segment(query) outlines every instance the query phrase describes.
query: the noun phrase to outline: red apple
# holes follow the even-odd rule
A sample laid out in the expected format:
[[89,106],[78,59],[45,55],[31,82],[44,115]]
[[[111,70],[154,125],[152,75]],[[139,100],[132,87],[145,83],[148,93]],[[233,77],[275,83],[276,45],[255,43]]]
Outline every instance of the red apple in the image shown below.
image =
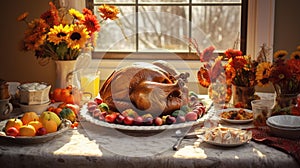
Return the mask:
[[116,117],[115,122],[118,124],[123,124],[123,122],[125,118],[123,115],[120,114]]
[[144,120],[143,118],[144,117],[138,116],[134,118],[133,124],[136,125],[142,125]]
[[114,123],[117,116],[117,114],[115,113],[110,113],[112,114],[107,114],[105,117],[105,121],[109,123]]
[[47,134],[47,131],[45,127],[42,127],[38,129],[36,133],[36,135],[41,136]]
[[198,118],[198,114],[192,111],[190,112],[188,112],[185,116],[186,121],[196,121]]
[[157,126],[161,126],[163,123],[163,121],[161,117],[155,117],[153,122],[155,122],[153,123]]
[[14,137],[18,135],[19,134],[19,130],[15,127],[9,127],[6,131],[6,135],[10,136],[14,136]]
[[124,120],[123,121],[124,124],[127,125],[133,125],[134,118],[133,120],[133,118],[129,116],[125,116]]
[[99,105],[104,101],[100,98],[95,98],[94,101]]

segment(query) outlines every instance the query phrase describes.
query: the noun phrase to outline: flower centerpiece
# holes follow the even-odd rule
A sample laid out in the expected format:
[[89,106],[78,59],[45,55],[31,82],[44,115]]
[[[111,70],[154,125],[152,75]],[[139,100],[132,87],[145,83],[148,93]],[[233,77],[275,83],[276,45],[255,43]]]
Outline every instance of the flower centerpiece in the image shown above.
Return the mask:
[[227,64],[225,65],[227,80],[228,83],[232,83],[233,89],[233,103],[235,107],[241,107],[251,109],[251,101],[259,98],[255,93],[255,87],[257,83],[256,78],[256,74],[258,62],[257,61],[252,59],[251,56],[247,55],[243,55],[243,53],[239,50],[232,49],[228,49],[225,51],[225,55],[228,60]]
[[221,107],[223,106],[230,101],[232,92],[230,83],[229,85],[228,85],[225,72],[225,68],[222,63],[222,61],[223,57],[213,53],[215,49],[215,47],[214,46],[210,46],[206,48],[201,52],[198,47],[197,42],[194,40],[190,39],[189,44],[190,42],[190,46],[196,50],[196,54],[199,56],[200,60],[201,63],[202,61],[202,65],[197,73],[197,78],[200,85],[206,88],[208,88],[208,94],[209,98],[213,101],[215,106],[219,106]]
[[288,52],[285,50],[279,50],[274,53],[274,63],[267,62],[263,62],[258,65],[256,75],[256,79],[259,86],[265,86],[271,82],[274,87],[276,95],[275,102],[272,111],[271,115],[286,114],[293,114],[291,110],[296,103],[297,96],[300,92],[300,46],[298,46],[296,51],[292,52],[288,57]]
[[[83,50],[87,47],[94,47],[96,44],[97,35],[100,30],[100,25],[96,15],[94,15],[92,11],[86,8],[82,9],[82,13],[72,8],[70,9],[63,8],[57,9],[55,5],[51,2],[49,2],[50,9],[45,12],[38,18],[34,19],[31,21],[27,21],[28,11],[22,14],[16,19],[19,21],[24,21],[27,25],[24,35],[24,37],[21,42],[21,49],[24,51],[34,51],[36,57],[42,65],[49,62],[49,60],[76,60],[82,50]],[[101,5],[98,10],[102,19],[100,22],[110,19],[114,20],[118,18],[119,9],[114,6],[106,5]]]
[[70,73],[85,67],[76,67],[76,61],[82,52],[80,63],[83,62],[91,58],[91,51],[96,44],[97,37],[100,30],[100,24],[108,19],[114,20],[118,18],[119,10],[117,7],[110,5],[102,5],[97,9],[102,20],[98,21],[97,16],[89,9],[85,8],[80,12],[72,8],[68,9],[63,7],[58,9],[52,2],[49,2],[50,8],[39,17],[27,22],[28,12],[24,13],[17,18],[18,21],[23,21],[28,25],[24,33],[24,37],[21,42],[21,49],[24,51],[33,51],[40,65],[44,65],[48,64],[50,60],[54,60],[56,67],[56,87],[64,88],[64,87],[68,86],[73,79],[69,79]]

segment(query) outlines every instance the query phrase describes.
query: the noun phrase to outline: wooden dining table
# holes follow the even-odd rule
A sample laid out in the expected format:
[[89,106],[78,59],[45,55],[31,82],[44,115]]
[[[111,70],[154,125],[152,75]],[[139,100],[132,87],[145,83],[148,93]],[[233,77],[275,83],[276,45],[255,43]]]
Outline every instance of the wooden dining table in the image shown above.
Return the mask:
[[[140,130],[132,133],[117,129],[100,126],[82,118],[76,130],[71,128],[49,141],[31,144],[17,143],[18,142],[0,139],[0,164],[2,168],[17,167],[53,167],[57,168],[62,167],[120,167],[124,168],[145,167],[185,167],[189,168],[194,167],[228,167],[232,168],[249,167],[282,167],[295,168],[300,166],[296,159],[289,154],[280,150],[252,140],[239,146],[230,147],[226,146],[217,146],[204,142],[200,135],[190,138],[184,138],[178,150],[173,150],[173,146],[178,138],[177,134],[179,131],[184,132],[188,130],[200,130],[207,126],[204,124],[197,124],[190,128],[169,129],[151,132],[148,130]],[[208,120],[218,122],[224,126],[231,126],[216,120]],[[237,126],[241,127],[250,127],[251,123]],[[213,108],[207,113],[214,113]]]

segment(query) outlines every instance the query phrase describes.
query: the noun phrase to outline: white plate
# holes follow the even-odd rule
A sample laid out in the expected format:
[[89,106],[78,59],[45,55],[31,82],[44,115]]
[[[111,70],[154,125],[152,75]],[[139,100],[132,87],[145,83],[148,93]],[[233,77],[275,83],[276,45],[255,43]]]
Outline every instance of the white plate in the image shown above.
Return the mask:
[[234,147],[239,146],[244,144],[249,143],[250,140],[243,142],[230,144],[222,143],[218,143],[213,141],[209,141],[204,139],[204,140],[206,143],[218,146],[227,147]]
[[286,115],[279,115],[275,116],[272,116],[267,119],[268,122],[273,125],[278,127],[291,128],[300,128],[300,116]]
[[[14,136],[0,136],[0,142],[1,140],[6,141],[10,141],[14,143],[23,144],[34,144],[43,143],[51,140],[59,136],[63,135],[64,132],[68,130],[69,130],[70,126],[66,126],[64,127],[60,127],[58,131],[51,133],[46,134],[46,135],[30,137],[22,136],[12,137]],[[0,126],[1,130],[3,130],[7,121],[8,120],[5,120],[0,122]],[[64,119],[62,124],[66,124],[68,125],[70,121],[65,120]]]
[[195,125],[204,123],[205,120],[209,118],[209,113],[204,114],[203,116],[196,121],[192,121],[183,123],[174,124],[170,125],[152,126],[130,126],[118,124],[110,123],[104,121],[98,120],[100,119],[95,118],[89,113],[87,108],[87,104],[84,104],[81,109],[80,112],[80,116],[81,114],[82,118],[96,125],[105,127],[110,128],[117,129],[125,131],[147,132],[164,131],[162,130],[172,129],[176,129],[188,127],[191,127]]
[[[222,112],[237,111],[241,109],[242,108],[226,108],[228,109],[224,109],[220,110],[217,112],[221,119],[222,120],[230,123],[237,124],[243,124],[248,123],[253,121],[253,117],[252,119],[242,120],[229,119],[223,118],[220,116]],[[246,112],[252,113],[252,110],[246,109],[242,109]]]
[[[227,127],[216,127],[208,130],[206,132],[204,136],[204,141],[210,144],[218,146],[229,147],[233,147],[242,145],[247,143],[251,140],[252,136],[252,132],[235,128]],[[217,141],[216,139],[222,135],[223,136],[226,136],[227,132],[228,133],[232,136],[231,138],[237,139],[236,142],[235,142],[225,141],[224,137],[221,140],[223,143]],[[213,134],[214,138],[211,137]],[[215,142],[214,140],[215,138]]]

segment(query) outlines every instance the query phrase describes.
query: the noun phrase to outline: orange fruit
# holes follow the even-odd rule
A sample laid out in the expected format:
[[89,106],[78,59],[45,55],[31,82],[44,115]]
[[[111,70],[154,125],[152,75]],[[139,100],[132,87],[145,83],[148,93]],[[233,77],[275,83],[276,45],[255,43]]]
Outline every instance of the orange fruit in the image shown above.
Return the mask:
[[5,130],[6,130],[10,127],[14,127],[18,129],[19,131],[19,129],[23,124],[23,123],[20,119],[16,118],[10,118],[12,119],[8,119],[7,123],[6,121]]
[[20,127],[19,132],[19,136],[35,136],[36,132],[35,128],[33,127],[35,126],[29,125],[24,125]]
[[62,101],[61,98],[61,93],[62,89],[60,88],[56,88],[55,90],[54,88],[53,95],[53,99],[58,102],[61,101]]
[[39,117],[36,112],[27,112],[22,116],[21,120],[23,123],[23,125],[25,125],[29,123],[30,121],[39,120]]
[[57,126],[56,122],[53,120],[52,120],[48,119],[50,120],[45,120],[43,123],[43,125],[47,132],[48,133],[56,132],[58,127]]
[[53,112],[55,112],[58,116],[59,114],[62,110],[62,108],[58,107],[59,108],[55,108]]
[[35,129],[36,131],[40,128],[44,126],[43,125],[40,121],[36,120],[32,121],[31,120],[28,124],[28,125],[32,125]]

